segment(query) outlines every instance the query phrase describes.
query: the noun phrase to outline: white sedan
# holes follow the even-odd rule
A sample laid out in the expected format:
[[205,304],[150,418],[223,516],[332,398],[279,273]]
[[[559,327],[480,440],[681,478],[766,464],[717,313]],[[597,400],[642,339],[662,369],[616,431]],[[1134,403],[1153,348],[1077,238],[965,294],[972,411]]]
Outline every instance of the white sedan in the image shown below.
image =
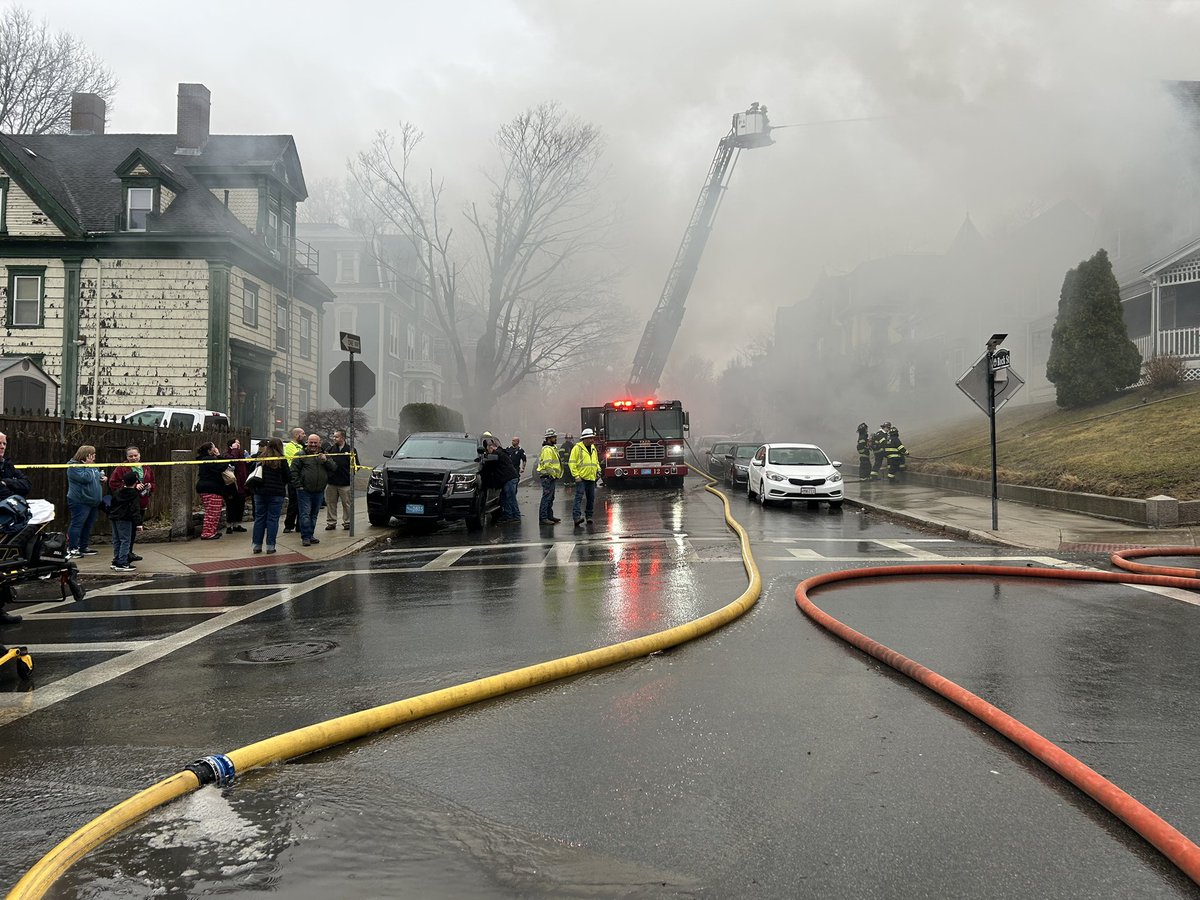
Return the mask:
[[831,509],[840,509],[844,498],[842,475],[838,471],[842,463],[832,460],[818,447],[811,444],[789,443],[771,443],[760,446],[750,462],[747,480],[747,499],[758,498],[763,507],[774,501],[787,502],[805,501],[812,503],[827,501]]

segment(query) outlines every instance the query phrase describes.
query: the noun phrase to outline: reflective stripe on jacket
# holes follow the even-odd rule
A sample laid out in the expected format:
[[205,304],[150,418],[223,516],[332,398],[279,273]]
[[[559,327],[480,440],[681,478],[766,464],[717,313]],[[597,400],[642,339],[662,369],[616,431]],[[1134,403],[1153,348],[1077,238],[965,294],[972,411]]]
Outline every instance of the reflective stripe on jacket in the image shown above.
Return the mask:
[[538,458],[536,470],[539,475],[556,479],[562,476],[562,466],[559,456],[558,448],[551,444],[545,444],[541,448]]
[[571,452],[569,463],[570,470],[573,477],[578,480],[595,481],[599,479],[600,469],[597,452],[594,444],[590,449],[582,442],[575,445]]

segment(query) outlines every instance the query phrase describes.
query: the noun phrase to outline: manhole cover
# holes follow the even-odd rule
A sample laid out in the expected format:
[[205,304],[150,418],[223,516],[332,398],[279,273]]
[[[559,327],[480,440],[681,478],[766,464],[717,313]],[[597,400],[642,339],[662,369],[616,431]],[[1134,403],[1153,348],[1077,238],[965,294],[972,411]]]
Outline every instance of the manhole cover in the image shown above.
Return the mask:
[[273,663],[303,660],[329,653],[337,647],[337,642],[310,640],[272,644],[239,653],[238,658],[244,661],[258,663]]

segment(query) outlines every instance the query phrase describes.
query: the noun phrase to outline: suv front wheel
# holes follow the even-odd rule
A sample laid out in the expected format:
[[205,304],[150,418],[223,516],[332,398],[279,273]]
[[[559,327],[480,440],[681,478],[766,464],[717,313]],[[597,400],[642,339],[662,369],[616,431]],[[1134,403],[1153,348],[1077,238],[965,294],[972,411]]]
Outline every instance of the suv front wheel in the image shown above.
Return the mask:
[[485,514],[485,506],[484,491],[480,490],[480,494],[475,503],[471,513],[465,519],[465,523],[468,531],[479,531],[483,529]]

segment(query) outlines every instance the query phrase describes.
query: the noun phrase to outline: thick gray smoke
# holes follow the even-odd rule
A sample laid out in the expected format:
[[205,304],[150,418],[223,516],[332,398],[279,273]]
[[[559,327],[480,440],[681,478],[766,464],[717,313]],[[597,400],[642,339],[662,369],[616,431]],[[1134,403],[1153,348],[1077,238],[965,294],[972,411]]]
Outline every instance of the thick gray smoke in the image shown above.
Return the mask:
[[1163,79],[1200,79],[1194,44],[1200,32],[1200,4],[1184,2],[861,0],[824,4],[781,4],[775,0],[570,3],[542,0],[425,5],[359,2],[332,13],[328,4],[302,0],[288,5],[290,51],[261,52],[279,42],[278,8],[217,0],[185,30],[130,52],[124,20],[141,9],[131,0],[82,7],[67,0],[40,0],[36,11],[78,32],[121,78],[110,131],[167,131],[173,127],[174,84],[202,80],[212,89],[214,132],[294,133],[309,179],[340,175],[346,158],[368,143],[373,131],[409,119],[427,132],[426,156],[465,198],[477,187],[495,126],[532,103],[550,99],[605,129],[612,198],[622,211],[615,259],[622,272],[619,292],[630,314],[633,341],[655,304],[714,150],[733,113],[755,100],[766,103],[777,126],[863,118],[867,121],[779,129],[775,146],[742,154],[696,282],[673,357],[710,359],[718,370],[772,328],[776,309],[806,299],[822,272],[843,273],[868,260],[908,251],[942,253],[968,214],[985,237],[1004,233],[1060,200],[1069,199],[1091,215],[1125,210],[1163,233],[1163,244],[1200,226],[1179,218],[1178,186],[1195,178],[1185,129],[1157,87]]

